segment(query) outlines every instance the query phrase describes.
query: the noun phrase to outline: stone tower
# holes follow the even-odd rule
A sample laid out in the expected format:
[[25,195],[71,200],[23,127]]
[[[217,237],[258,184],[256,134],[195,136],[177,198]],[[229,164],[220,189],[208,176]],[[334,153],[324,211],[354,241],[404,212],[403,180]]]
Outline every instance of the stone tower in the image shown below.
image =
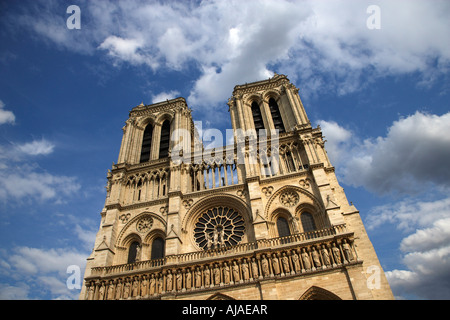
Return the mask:
[[295,86],[282,74],[267,80],[236,86],[228,103],[235,144],[215,149],[205,149],[197,132],[185,99],[179,98],[150,105],[139,105],[131,110],[125,126],[118,161],[108,172],[107,196],[93,251],[88,260],[80,299],[363,299],[394,299],[391,290],[361,220],[358,210],[349,203],[326,153],[320,127],[312,128]]

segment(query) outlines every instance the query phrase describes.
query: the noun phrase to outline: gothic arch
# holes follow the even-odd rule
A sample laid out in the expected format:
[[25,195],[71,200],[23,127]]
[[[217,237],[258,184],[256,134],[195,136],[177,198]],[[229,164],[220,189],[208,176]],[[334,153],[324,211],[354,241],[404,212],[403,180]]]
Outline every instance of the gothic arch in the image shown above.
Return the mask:
[[[153,219],[153,223],[151,228],[147,231],[141,234],[143,235],[138,238],[147,240],[149,235],[153,230],[157,230],[166,229],[166,222],[163,218],[156,214],[151,212],[142,212],[131,219],[127,223],[122,229],[119,234],[116,242],[116,246],[122,248],[126,247],[126,239],[130,236],[128,235],[134,234],[138,235],[138,231],[132,226],[136,226],[136,222],[141,219],[147,217]],[[141,241],[141,243],[147,243],[147,241]]]
[[292,215],[289,211],[284,208],[276,208],[272,213],[272,219],[270,224],[273,226],[269,229],[269,230],[271,237],[279,237],[278,223],[278,219],[282,218],[285,219],[289,226],[289,231],[292,235],[293,231],[292,225],[290,221],[292,220]]
[[[325,213],[325,209],[321,203],[313,194],[306,190],[297,186],[291,185],[287,185],[282,187],[273,193],[269,199],[268,199],[264,214],[264,216],[268,221],[272,221],[273,217],[273,213],[275,213],[277,209],[284,209],[291,213],[293,217],[295,214],[295,210],[305,202],[309,203],[320,212],[324,214]],[[299,193],[299,198],[298,203],[291,207],[285,206],[280,203],[279,200],[280,195],[289,191]],[[304,201],[305,197],[308,201]]]
[[227,295],[223,294],[219,292],[220,293],[216,293],[207,298],[206,300],[235,300],[235,299]]
[[281,95],[279,91],[274,89],[270,89],[270,90],[265,91],[262,96],[265,102],[266,101],[268,103],[270,98],[274,98],[275,101],[279,104],[281,97]]
[[335,294],[325,289],[319,287],[313,286],[312,286],[302,294],[299,300],[343,300]]
[[172,126],[172,124],[174,116],[172,113],[168,112],[164,112],[160,114],[156,117],[156,118],[154,122],[157,124],[162,125],[165,120],[168,120]]
[[155,116],[153,115],[149,115],[144,117],[139,118],[136,122],[136,125],[142,130],[144,130],[146,126],[150,124],[153,126],[154,126],[156,122],[155,121]]

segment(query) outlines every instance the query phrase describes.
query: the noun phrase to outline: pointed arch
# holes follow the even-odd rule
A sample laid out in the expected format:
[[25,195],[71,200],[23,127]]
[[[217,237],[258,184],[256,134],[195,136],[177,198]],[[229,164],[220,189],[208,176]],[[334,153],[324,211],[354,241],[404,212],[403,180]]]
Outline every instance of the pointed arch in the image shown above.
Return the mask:
[[227,295],[220,293],[216,293],[212,295],[205,300],[235,300],[235,299]]
[[325,289],[319,287],[313,286],[306,290],[299,299],[300,300],[342,300],[340,297],[333,293]]

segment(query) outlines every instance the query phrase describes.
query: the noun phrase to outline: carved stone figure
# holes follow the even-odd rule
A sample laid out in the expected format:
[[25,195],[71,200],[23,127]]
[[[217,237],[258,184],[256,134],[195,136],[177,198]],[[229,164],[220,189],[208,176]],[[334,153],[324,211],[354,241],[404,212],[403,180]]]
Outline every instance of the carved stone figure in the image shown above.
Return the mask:
[[305,248],[302,248],[302,252],[301,255],[303,263],[305,269],[308,270],[311,268],[311,264],[310,259],[308,254],[305,250]]
[[186,269],[185,278],[185,288],[188,289],[186,290],[191,289],[192,283],[192,277],[190,269],[188,269],[190,268]]
[[259,276],[258,265],[258,264],[255,258],[253,256],[251,262],[252,276],[255,281]]
[[276,254],[274,253],[272,256],[272,263],[273,273],[276,275],[280,274],[280,270],[278,258]]
[[217,263],[216,263],[213,271],[214,281],[215,286],[220,284],[220,270]]
[[166,277],[166,291],[172,291],[173,289],[173,276],[170,269],[169,271],[168,269],[168,273]]
[[112,280],[110,280],[107,293],[107,300],[114,300],[114,284]]
[[292,261],[295,272],[300,272],[301,268],[298,255],[296,250],[293,250],[293,254],[291,256]]
[[156,282],[155,275],[153,274],[151,274],[150,281],[150,285],[149,294],[152,295],[156,293]]
[[135,297],[139,295],[139,282],[137,277],[136,276],[133,282],[132,292],[132,296]]
[[316,268],[321,267],[321,264],[320,257],[318,253],[315,248],[314,246],[312,249],[312,250],[311,254],[314,265]]
[[122,290],[122,281],[119,279],[116,286],[115,297],[116,300],[119,300],[121,298]]
[[208,266],[205,266],[204,275],[204,285],[205,287],[210,286],[210,271]]
[[179,268],[176,274],[176,289],[177,291],[181,291],[182,289],[182,274],[180,269]]
[[345,238],[343,241],[343,245],[342,246],[345,257],[349,262],[353,261],[353,254],[350,246],[347,242]]
[[148,276],[144,275],[141,282],[140,295],[143,296],[147,296],[148,294],[148,282],[147,277]]
[[261,261],[261,265],[263,276],[268,276],[270,272],[269,269],[268,261],[267,260],[265,255],[263,255]]
[[201,286],[201,281],[202,275],[201,271],[199,267],[196,267],[195,274],[194,286],[197,288],[200,288]]
[[282,254],[281,260],[284,272],[286,274],[290,273],[289,259],[284,251]]
[[236,261],[233,261],[232,269],[233,277],[235,283],[240,281],[239,266]]
[[242,276],[244,281],[250,280],[249,279],[249,267],[246,259],[244,257],[243,263],[241,265]]
[[321,250],[322,256],[324,263],[324,265],[329,266],[331,264],[329,254],[327,249],[325,245],[322,245],[322,249]]
[[341,258],[340,251],[338,247],[337,248],[335,243],[333,243],[332,248],[333,257],[336,264],[340,264],[341,262]]
[[228,262],[224,262],[223,270],[224,282],[226,284],[228,284],[230,281],[230,268],[227,263]]

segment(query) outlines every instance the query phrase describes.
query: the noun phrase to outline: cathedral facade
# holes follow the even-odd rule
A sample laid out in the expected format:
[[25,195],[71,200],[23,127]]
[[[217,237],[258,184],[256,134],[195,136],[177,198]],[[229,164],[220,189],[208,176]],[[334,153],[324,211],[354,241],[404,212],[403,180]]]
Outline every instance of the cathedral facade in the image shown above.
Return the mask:
[[123,130],[123,137],[117,163],[107,173],[107,195],[93,251],[88,258],[80,299],[95,300],[140,299],[356,299],[394,299],[391,290],[357,209],[349,203],[327,155],[321,130],[311,126],[296,87],[282,74],[267,80],[236,86],[228,103],[233,132],[234,144],[219,148],[205,149],[197,132],[185,99],[179,98],[150,105],[139,105],[131,110]]

